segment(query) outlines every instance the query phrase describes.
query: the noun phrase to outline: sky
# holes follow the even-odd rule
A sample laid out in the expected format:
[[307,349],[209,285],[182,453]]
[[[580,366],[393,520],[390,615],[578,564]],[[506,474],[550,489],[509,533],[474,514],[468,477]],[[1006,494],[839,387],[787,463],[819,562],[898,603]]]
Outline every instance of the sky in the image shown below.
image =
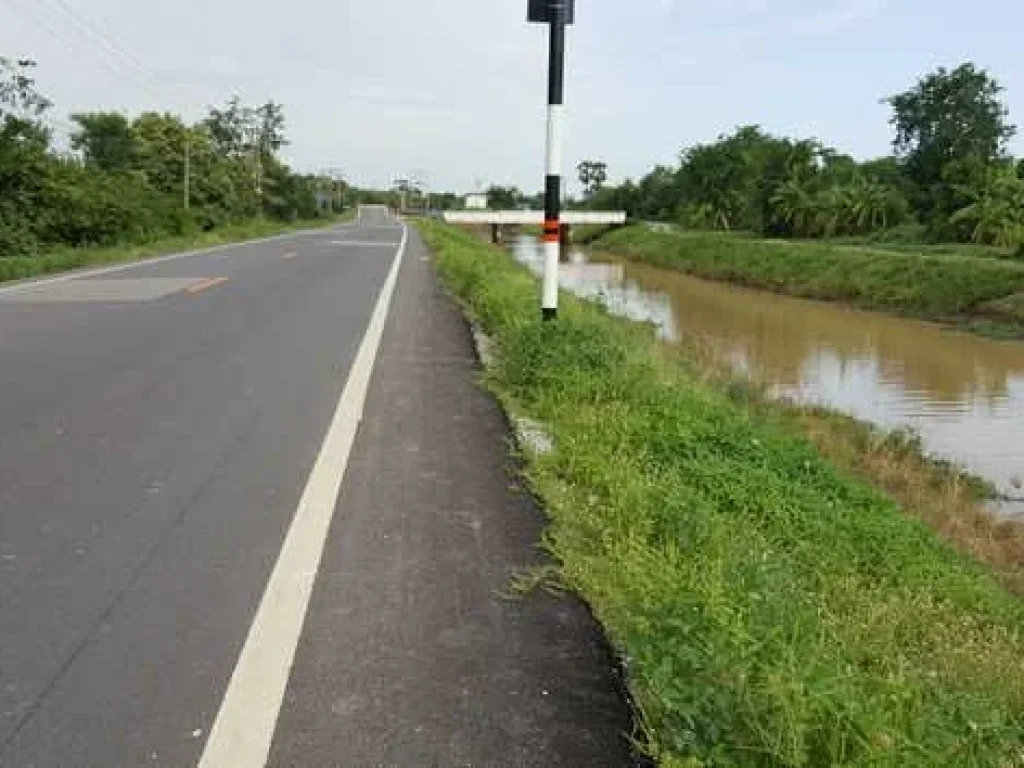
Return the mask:
[[[355,185],[382,187],[398,176],[415,174],[433,189],[466,192],[499,183],[536,191],[543,187],[547,52],[547,29],[526,23],[525,0],[0,0],[0,56],[36,59],[38,87],[54,102],[52,122],[60,135],[71,113],[82,110],[173,111],[195,120],[236,93],[251,104],[273,99],[284,104],[290,142],[284,158],[300,171],[341,170]],[[1024,25],[1024,4],[1016,0],[974,0],[965,11],[963,0],[577,0],[577,23],[568,34],[566,176],[582,158],[604,160],[613,180],[644,175],[655,163],[674,164],[683,146],[711,140],[739,125],[757,123],[773,133],[815,138],[862,159],[887,153],[892,139],[883,97],[909,88],[924,72],[970,60],[990,70],[1005,87],[1012,120],[1024,121],[1024,58],[1019,51],[1019,31]],[[1024,139],[1011,148],[1024,154]]]

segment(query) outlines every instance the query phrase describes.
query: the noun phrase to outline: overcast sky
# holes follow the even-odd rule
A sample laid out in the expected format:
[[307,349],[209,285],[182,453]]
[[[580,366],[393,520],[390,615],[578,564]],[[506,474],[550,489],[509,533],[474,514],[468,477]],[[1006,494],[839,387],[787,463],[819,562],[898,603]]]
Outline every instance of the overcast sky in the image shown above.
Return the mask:
[[[547,31],[525,23],[525,0],[0,0],[0,55],[37,59],[39,87],[55,102],[55,120],[84,109],[168,109],[198,120],[207,107],[237,93],[252,103],[272,98],[285,104],[290,142],[285,158],[300,170],[343,169],[354,184],[382,186],[398,173],[419,172],[436,189],[466,190],[493,183],[542,188]],[[817,138],[862,158],[886,153],[889,143],[888,111],[878,100],[911,84],[924,71],[970,59],[991,70],[1007,88],[1012,118],[1024,122],[1024,58],[1018,41],[1024,24],[1024,2],[1010,0],[914,0],[578,0],[578,24],[569,33],[567,163],[590,157],[608,161],[613,179],[644,174],[655,162],[673,162],[683,144],[709,140],[739,124],[760,123],[771,131]]]

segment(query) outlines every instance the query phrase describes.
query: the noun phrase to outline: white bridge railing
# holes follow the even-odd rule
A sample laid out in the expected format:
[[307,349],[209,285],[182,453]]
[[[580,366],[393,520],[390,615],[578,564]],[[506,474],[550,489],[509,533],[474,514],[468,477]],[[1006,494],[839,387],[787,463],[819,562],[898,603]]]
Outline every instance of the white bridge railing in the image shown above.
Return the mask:
[[[444,213],[444,220],[449,223],[475,225],[542,225],[544,221],[544,212],[540,211],[449,211]],[[618,225],[626,223],[626,211],[597,212],[585,211],[566,211],[560,215],[561,224],[572,225]]]

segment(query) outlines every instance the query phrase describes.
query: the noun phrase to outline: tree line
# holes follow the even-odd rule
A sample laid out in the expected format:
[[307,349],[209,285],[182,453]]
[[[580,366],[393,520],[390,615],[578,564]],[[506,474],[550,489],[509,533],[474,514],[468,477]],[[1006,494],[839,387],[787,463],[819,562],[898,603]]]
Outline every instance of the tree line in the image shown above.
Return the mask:
[[579,167],[587,208],[625,210],[633,218],[676,222],[694,228],[748,231],[770,236],[812,238],[840,236],[872,236],[912,240],[966,242],[1021,248],[1024,243],[1024,161],[1017,162],[1008,154],[1008,143],[1016,132],[1002,98],[1004,88],[986,71],[968,62],[952,70],[941,68],[921,78],[912,88],[884,100],[892,110],[893,152],[887,156],[861,162],[815,139],[796,139],[771,135],[755,125],[741,127],[713,142],[685,148],[676,167],[659,165],[641,179],[610,186],[603,183],[604,165],[587,161]]
[[146,112],[131,118],[117,112],[98,111],[72,115],[71,151],[58,151],[45,119],[53,104],[39,90],[33,77],[34,61],[0,59],[0,256],[29,255],[57,246],[86,246],[144,242],[162,237],[183,235],[261,216],[284,220],[313,218],[344,206],[345,184],[323,176],[296,174],[278,158],[278,151],[286,145],[284,112],[276,102],[251,107],[235,97],[194,125],[171,113]]

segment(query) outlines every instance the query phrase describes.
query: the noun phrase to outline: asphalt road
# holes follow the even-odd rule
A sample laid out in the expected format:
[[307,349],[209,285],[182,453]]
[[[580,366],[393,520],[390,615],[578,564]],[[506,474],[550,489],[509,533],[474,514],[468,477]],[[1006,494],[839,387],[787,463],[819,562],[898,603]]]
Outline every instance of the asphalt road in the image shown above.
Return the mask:
[[628,765],[632,759],[626,736],[632,726],[601,631],[579,600],[540,592],[509,600],[510,578],[545,561],[539,545],[545,516],[510,473],[507,426],[494,400],[478,384],[479,371],[468,329],[454,303],[440,290],[423,243],[383,209],[366,209],[356,225],[0,289],[0,766],[199,766],[210,767],[397,765]]
[[198,760],[246,635],[402,237],[401,223],[371,210],[354,226],[303,234],[108,272],[0,289],[0,765],[190,765]]

